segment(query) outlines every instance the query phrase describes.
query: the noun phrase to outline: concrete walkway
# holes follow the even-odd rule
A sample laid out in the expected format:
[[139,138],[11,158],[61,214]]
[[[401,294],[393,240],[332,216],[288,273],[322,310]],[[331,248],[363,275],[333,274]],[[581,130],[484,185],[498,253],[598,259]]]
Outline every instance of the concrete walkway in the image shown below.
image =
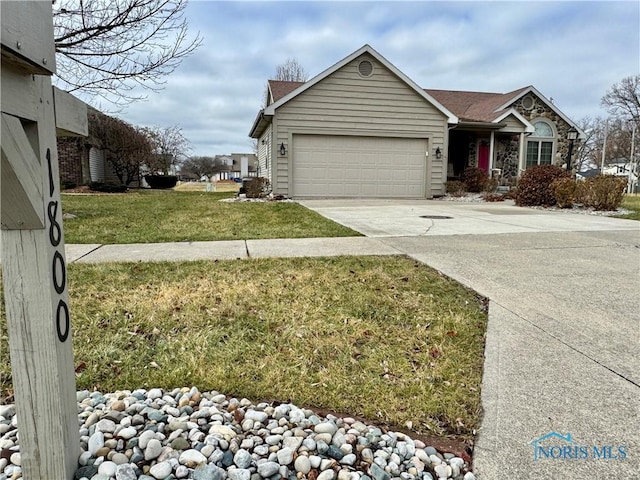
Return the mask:
[[[577,214],[524,209],[505,204],[472,204],[436,201],[347,201],[315,200],[302,203],[337,222],[360,231],[367,237],[318,239],[264,240],[131,245],[67,245],[67,261],[85,262],[254,258],[281,256],[326,256],[347,254],[408,255],[439,270],[491,299],[490,303],[482,397],[484,415],[474,455],[474,468],[480,480],[507,479],[549,479],[640,478],[640,222]],[[542,459],[534,460],[534,440],[553,432],[572,439],[564,441],[557,437],[543,441]],[[620,456],[622,450],[627,458],[593,458]]]
[[[640,478],[640,222],[568,213],[524,209],[504,204],[470,204],[435,201],[405,202],[377,200],[372,202],[310,201],[304,204],[333,220],[379,238],[384,243],[436,269],[490,298],[482,397],[484,414],[474,454],[474,469],[480,480],[507,479],[549,479]],[[553,432],[572,439],[564,442],[557,437],[540,442],[546,449],[537,453],[544,458],[534,461],[534,440]],[[610,458],[620,456],[619,446],[627,458]],[[545,458],[544,451],[555,458]]]

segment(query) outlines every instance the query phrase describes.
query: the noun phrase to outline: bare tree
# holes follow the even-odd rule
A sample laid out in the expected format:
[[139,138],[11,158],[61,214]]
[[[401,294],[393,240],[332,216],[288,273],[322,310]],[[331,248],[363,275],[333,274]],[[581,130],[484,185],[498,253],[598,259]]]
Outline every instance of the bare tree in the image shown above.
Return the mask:
[[603,159],[603,147],[605,151],[604,160],[605,165],[629,158],[631,149],[632,133],[632,125],[628,120],[612,117],[606,119],[585,117],[577,123],[584,132],[586,136],[577,149],[575,158],[577,170],[583,170],[585,166],[593,168],[601,166]]
[[[306,82],[309,76],[297,59],[290,57],[283,63],[277,66],[275,76],[270,80],[285,81]],[[268,105],[269,89],[268,83],[265,87],[265,91],[263,96],[262,109]]]
[[576,171],[580,171],[585,169],[585,167],[592,168],[598,166],[597,155],[601,148],[602,143],[604,122],[601,118],[593,118],[588,116],[579,120],[577,124],[581,130],[585,133],[585,138],[578,143],[578,147],[575,152],[574,162]]
[[297,59],[292,57],[287,59],[285,62],[277,66],[274,80],[305,82],[308,80],[308,73],[304,69]]
[[204,176],[208,178],[216,173],[216,166],[214,158],[206,156],[196,156],[185,159],[181,163],[181,171],[187,173],[194,175],[200,178]]
[[154,155],[146,166],[153,172],[158,172],[164,174],[169,174],[172,169],[177,163],[180,156],[185,156],[191,149],[190,141],[183,136],[181,127],[175,125],[168,127],[146,127],[141,130],[146,135],[147,135],[153,147]]
[[249,145],[253,154],[258,155],[259,149],[259,142],[257,138],[253,138],[249,139]]
[[91,108],[88,114],[89,130],[92,138],[106,154],[106,158],[121,183],[128,186],[133,181],[139,177],[141,166],[147,162],[152,155],[153,147],[146,134],[129,124],[117,118],[103,114]]
[[601,99],[601,103],[611,115],[621,118],[629,119],[635,122],[636,125],[640,126],[640,75],[636,75],[623,78],[620,82],[613,85]]
[[606,139],[605,164],[616,163],[622,161],[626,163],[630,157],[631,147],[632,127],[628,119],[618,118],[608,119],[608,133]]
[[145,97],[133,92],[138,86],[151,90],[159,90],[165,82],[165,77],[174,71],[185,57],[193,53],[203,43],[200,34],[190,39],[184,13],[188,0],[58,0],[53,14],[58,83],[61,88],[71,92],[77,91],[106,100],[119,106]]

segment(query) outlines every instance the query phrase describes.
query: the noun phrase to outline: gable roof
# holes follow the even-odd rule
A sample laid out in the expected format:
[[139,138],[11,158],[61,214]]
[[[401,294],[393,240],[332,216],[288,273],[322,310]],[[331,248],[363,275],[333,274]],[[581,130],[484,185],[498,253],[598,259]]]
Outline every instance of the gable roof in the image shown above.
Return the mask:
[[458,123],[458,118],[449,110],[429,94],[422,89],[409,78],[369,45],[367,44],[314,77],[310,80],[300,85],[276,101],[264,109],[264,115],[273,115],[276,109],[318,83],[322,80],[365,53],[369,54],[404,82],[420,96],[430,103],[448,118],[448,122],[452,124]]
[[422,89],[375,50],[367,44],[306,82],[269,80],[268,85],[272,103],[259,112],[252,127],[250,134],[254,138],[266,128],[276,109],[302,93],[363,54],[368,53],[447,117],[449,124],[468,123],[484,124],[489,128],[491,124],[497,125],[511,114],[525,126],[525,132],[532,133],[534,129],[533,124],[511,106],[529,92],[536,95],[549,108],[571,126],[578,130],[580,139],[585,139],[585,133],[550,101],[532,86],[523,87],[507,93],[499,93],[429,89]]
[[516,95],[498,108],[503,110],[528,93],[532,93],[542,100],[546,105],[550,109],[564,120],[568,124],[576,129],[579,133],[579,139],[583,139],[586,138],[584,131],[561,111],[548,99],[533,86],[530,86],[511,93],[516,93]]
[[274,103],[290,93],[297,88],[304,84],[305,82],[294,81],[290,81],[268,80],[268,87]]
[[[445,90],[424,89],[425,91],[438,100],[455,114],[463,121],[492,122],[503,114],[506,107],[512,104],[514,100],[509,103],[509,99],[516,97],[523,91],[530,87],[525,87],[505,94],[501,93],[477,92]],[[507,105],[501,107],[506,101]]]

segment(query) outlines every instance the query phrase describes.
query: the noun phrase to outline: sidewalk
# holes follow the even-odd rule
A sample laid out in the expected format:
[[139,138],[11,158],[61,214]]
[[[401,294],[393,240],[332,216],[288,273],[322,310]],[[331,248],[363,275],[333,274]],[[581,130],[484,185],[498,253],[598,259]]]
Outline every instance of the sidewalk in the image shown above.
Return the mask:
[[366,237],[342,237],[332,238],[275,239],[222,241],[108,245],[90,244],[86,245],[66,244],[66,254],[67,262],[87,263],[153,261],[169,261],[214,260],[277,257],[308,257],[350,255],[388,255],[401,254],[398,250],[375,239]]

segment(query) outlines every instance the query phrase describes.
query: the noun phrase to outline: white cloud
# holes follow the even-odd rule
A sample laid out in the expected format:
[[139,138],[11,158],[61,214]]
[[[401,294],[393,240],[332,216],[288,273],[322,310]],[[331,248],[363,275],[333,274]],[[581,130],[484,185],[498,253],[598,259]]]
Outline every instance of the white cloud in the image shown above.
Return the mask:
[[259,109],[266,80],[273,74],[277,65],[290,57],[296,57],[313,77],[367,42],[422,87],[505,92],[532,84],[548,97],[552,97],[563,111],[576,120],[586,115],[602,115],[598,101],[610,86],[625,76],[640,73],[640,42],[638,24],[640,5],[636,2],[220,2],[192,0],[187,10],[191,30],[201,32],[205,41],[203,47],[183,63],[169,79],[163,92],[149,94],[149,101],[130,105],[120,116],[129,122],[142,125],[181,125],[185,134],[194,145],[193,154],[211,155],[249,150],[248,132]]

